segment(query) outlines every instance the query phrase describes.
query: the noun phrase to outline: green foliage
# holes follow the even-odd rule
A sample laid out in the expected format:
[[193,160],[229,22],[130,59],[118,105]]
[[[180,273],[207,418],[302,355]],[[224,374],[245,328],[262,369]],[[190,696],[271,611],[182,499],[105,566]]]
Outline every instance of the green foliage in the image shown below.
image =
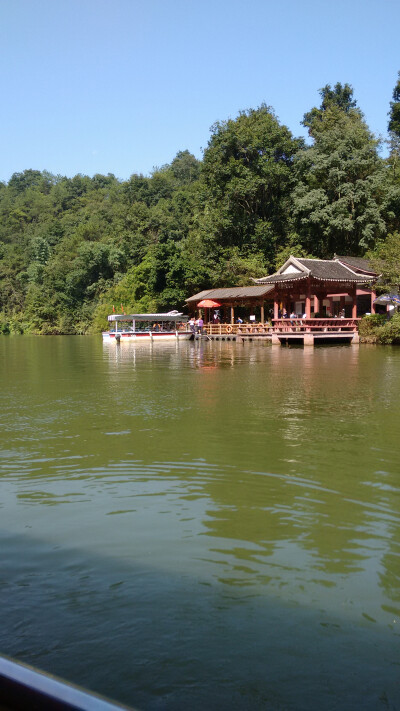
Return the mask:
[[201,164],[188,150],[178,152],[178,153],[172,162],[170,168],[170,169],[178,186],[188,185],[199,179]]
[[0,333],[4,335],[9,335],[11,330],[10,321],[4,313],[0,314]]
[[398,137],[400,137],[400,71],[398,74],[398,80],[394,89],[392,96],[393,100],[390,104],[389,120],[388,127],[389,132],[393,133]]
[[390,291],[394,290],[396,294],[400,287],[400,233],[397,232],[389,234],[385,240],[381,240],[376,244],[375,249],[367,254],[372,266],[381,276],[379,281],[379,285],[382,291]]
[[333,89],[329,84],[319,90],[321,98],[321,104],[319,108],[315,107],[305,114],[302,121],[303,125],[309,128],[310,135],[314,136],[323,125],[328,125],[335,120],[335,117],[341,114],[347,114],[356,113],[360,116],[362,115],[356,107],[357,103],[353,98],[353,88],[348,84],[337,83]]
[[287,127],[280,125],[270,106],[263,105],[256,110],[242,111],[236,119],[214,124],[210,141],[204,155],[202,174],[205,185],[205,199],[207,203],[203,228],[210,232],[216,244],[223,247],[249,247],[255,251],[261,251],[267,258],[274,250],[276,245],[284,242],[288,227],[288,209],[290,192],[293,186],[293,175],[292,166],[295,153],[303,143],[300,139],[294,139]]
[[224,250],[216,267],[216,275],[215,282],[225,287],[232,286],[245,286],[249,284],[251,279],[263,276],[267,271],[267,267],[262,253],[256,253],[246,256],[240,253],[239,248],[235,247],[230,249]]
[[376,343],[378,340],[379,334],[382,328],[385,324],[387,319],[385,315],[375,314],[371,314],[371,315],[363,317],[359,323],[359,335],[363,342]]
[[153,296],[151,287],[154,282],[156,269],[156,262],[152,254],[148,254],[146,258],[138,266],[130,268],[123,278],[118,283],[111,287],[103,294],[97,307],[94,313],[93,324],[93,330],[98,332],[105,329],[107,321],[107,315],[113,312],[121,313],[122,309],[127,313],[147,313],[157,311],[158,305]]
[[301,242],[300,237],[295,233],[289,235],[286,245],[284,247],[277,251],[275,261],[274,268],[276,272],[292,255],[296,257],[303,258],[314,258],[314,255],[308,252]]
[[363,342],[376,343],[384,345],[400,343],[400,313],[396,313],[389,319],[384,315],[375,315],[365,316],[361,321],[359,325],[359,330],[360,336]]
[[[111,174],[67,177],[29,169],[13,175],[8,183],[0,183],[0,333],[80,333],[103,330],[112,307],[129,311],[152,311],[184,307],[187,296],[209,287],[247,285],[255,278],[277,269],[291,255],[307,257],[330,257],[333,252],[356,255],[371,249],[371,256],[383,274],[384,284],[398,284],[400,269],[400,138],[392,124],[390,158],[383,160],[357,106],[349,84],[321,88],[321,104],[303,117],[314,143],[306,149],[303,140],[294,138],[287,127],[280,123],[271,108],[265,105],[242,112],[235,118],[215,123],[202,162],[186,151],[179,151],[170,164],[154,169],[150,177],[134,174],[124,183]],[[400,100],[395,90],[394,104]]]
[[400,314],[396,313],[382,328],[378,335],[378,342],[382,344],[400,344]]
[[389,186],[385,167],[377,152],[378,144],[368,129],[359,111],[351,107],[344,109],[335,103],[332,108],[329,103],[312,122],[310,130],[314,138],[314,145],[298,153],[295,163],[296,183],[293,193],[293,217],[303,245],[321,257],[331,257],[335,251],[340,254],[361,255],[386,233],[388,207]]

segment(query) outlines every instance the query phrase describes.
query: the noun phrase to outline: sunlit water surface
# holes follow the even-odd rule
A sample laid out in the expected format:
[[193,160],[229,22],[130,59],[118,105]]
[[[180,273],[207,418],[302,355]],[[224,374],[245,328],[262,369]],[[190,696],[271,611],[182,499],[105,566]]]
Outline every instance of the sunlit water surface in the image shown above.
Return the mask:
[[0,437],[0,600],[1,604],[0,651],[141,709],[264,709],[279,710],[400,709],[400,515],[400,349],[368,347],[275,348],[259,344],[207,343],[103,345],[99,337],[2,338],[0,342]]

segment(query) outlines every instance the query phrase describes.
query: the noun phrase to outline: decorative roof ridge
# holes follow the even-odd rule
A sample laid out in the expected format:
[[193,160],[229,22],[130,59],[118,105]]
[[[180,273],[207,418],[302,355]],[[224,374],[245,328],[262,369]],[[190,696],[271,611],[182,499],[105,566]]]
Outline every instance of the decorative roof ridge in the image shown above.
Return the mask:
[[334,259],[324,259],[308,257],[299,257],[298,260],[304,260],[316,262],[316,261],[323,262],[330,262],[337,261]]
[[349,266],[339,259],[337,258],[330,260],[340,264],[343,267],[352,273],[357,276],[361,276]]
[[[313,279],[320,281],[331,281],[339,283],[342,282],[346,282],[346,281],[345,277],[344,279],[336,277],[322,277],[313,275]],[[370,282],[368,281],[373,281],[374,277],[372,276],[368,276],[360,274],[358,274],[354,272],[354,276],[358,277],[357,281],[361,283]],[[354,279],[350,281],[355,281]],[[352,270],[347,270],[350,271]]]
[[362,272],[366,274],[373,275],[378,274],[371,268],[367,268],[359,266],[355,266],[354,269],[358,269],[358,272],[353,270],[349,264],[346,260],[347,258],[352,259],[357,259],[364,260],[369,265],[369,260],[364,257],[360,257],[344,256],[341,257],[335,254],[333,260],[340,264],[356,274]]
[[290,255],[288,259],[285,262],[274,274],[268,276],[273,276],[277,275],[282,274],[284,269],[291,263],[298,267],[300,271],[304,272],[305,269],[310,274],[310,270],[299,262],[299,258],[297,258],[293,255]]
[[[260,284],[275,283],[279,281],[283,282],[294,281],[298,281],[306,279],[310,276],[309,270],[305,271],[294,272],[284,273],[280,273],[278,272],[268,276],[257,279],[255,283]],[[271,282],[272,278],[275,282]]]

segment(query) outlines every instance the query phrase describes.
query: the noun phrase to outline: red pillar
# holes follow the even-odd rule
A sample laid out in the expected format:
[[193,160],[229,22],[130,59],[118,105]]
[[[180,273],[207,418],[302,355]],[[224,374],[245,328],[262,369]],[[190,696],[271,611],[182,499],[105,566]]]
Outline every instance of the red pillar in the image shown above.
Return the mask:
[[376,293],[375,291],[371,291],[371,303],[370,310],[371,314],[375,314],[376,312],[374,303],[373,303],[376,298]]
[[320,301],[319,296],[315,295],[314,296],[314,315],[320,312]]
[[311,318],[311,290],[310,283],[308,280],[306,296],[305,307],[306,318],[309,319]]
[[352,317],[353,319],[357,318],[357,296],[356,289],[354,289],[352,295]]
[[278,319],[279,317],[279,302],[278,302],[275,297],[274,302],[274,319]]

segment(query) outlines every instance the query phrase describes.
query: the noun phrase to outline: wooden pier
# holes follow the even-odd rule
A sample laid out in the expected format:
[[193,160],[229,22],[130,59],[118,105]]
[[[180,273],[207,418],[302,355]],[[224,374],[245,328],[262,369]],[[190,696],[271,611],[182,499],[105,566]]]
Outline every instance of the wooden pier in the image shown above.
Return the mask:
[[296,318],[294,319],[273,319],[271,323],[229,324],[206,324],[203,330],[202,337],[209,340],[238,341],[244,342],[249,341],[267,341],[274,345],[301,343],[305,346],[313,346],[317,342],[347,341],[353,343],[359,343],[358,324],[359,319],[353,318],[318,318],[304,319]]

